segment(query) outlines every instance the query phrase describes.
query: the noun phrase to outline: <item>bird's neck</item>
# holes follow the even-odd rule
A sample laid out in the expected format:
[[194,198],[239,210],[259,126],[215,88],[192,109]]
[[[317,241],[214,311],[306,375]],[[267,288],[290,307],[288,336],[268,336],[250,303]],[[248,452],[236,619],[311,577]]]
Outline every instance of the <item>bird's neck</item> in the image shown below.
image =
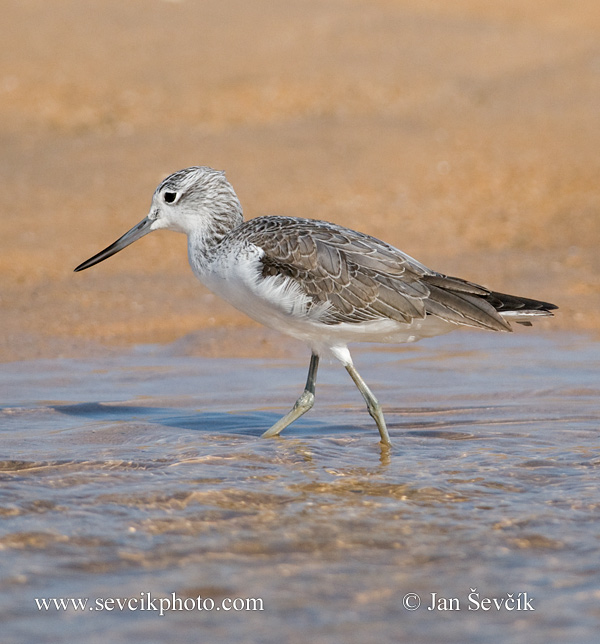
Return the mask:
[[201,229],[196,229],[188,233],[188,253],[190,262],[193,268],[197,272],[201,272],[209,266],[218,252],[219,247],[228,234],[243,223],[243,216],[241,212],[235,211],[212,216]]

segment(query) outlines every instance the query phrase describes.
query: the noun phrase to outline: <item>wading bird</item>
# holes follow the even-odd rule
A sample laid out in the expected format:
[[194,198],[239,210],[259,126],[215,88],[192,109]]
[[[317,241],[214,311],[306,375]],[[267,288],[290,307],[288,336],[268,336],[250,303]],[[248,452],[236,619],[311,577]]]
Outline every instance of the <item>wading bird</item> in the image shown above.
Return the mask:
[[382,444],[390,446],[390,438],[380,404],[354,366],[347,345],[351,342],[404,343],[438,335],[460,328],[474,328],[511,332],[510,321],[530,326],[533,319],[552,315],[555,304],[495,292],[471,282],[435,272],[396,248],[371,236],[331,223],[309,219],[278,216],[266,216],[244,221],[240,202],[223,172],[207,167],[191,167],[171,174],[155,189],[149,214],[139,223],[108,247],[78,266],[74,271],[81,271],[103,261],[152,231],[166,229],[187,234],[188,256],[194,274],[206,287],[260,323],[305,342],[312,352],[305,389],[289,412],[264,433],[264,437],[276,436],[313,406],[319,357],[323,355],[333,356],[343,364],[365,400],[368,410],[378,427]]

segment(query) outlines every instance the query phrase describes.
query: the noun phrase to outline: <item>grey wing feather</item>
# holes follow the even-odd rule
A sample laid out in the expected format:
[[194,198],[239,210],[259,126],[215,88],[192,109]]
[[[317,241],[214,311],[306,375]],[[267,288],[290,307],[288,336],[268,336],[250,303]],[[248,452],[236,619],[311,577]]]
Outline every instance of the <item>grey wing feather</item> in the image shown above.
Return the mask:
[[426,315],[422,299],[428,295],[428,289],[417,281],[427,269],[390,246],[366,235],[323,222],[280,217],[267,217],[251,220],[246,224],[245,239],[262,249],[262,276],[283,275],[295,279],[306,294],[310,296],[315,305],[328,303],[329,307],[323,315],[322,321],[329,324],[345,322],[354,323],[385,318],[408,322],[417,317],[422,318]]
[[314,305],[328,304],[321,321],[328,324],[355,323],[386,318],[406,323],[432,315],[452,323],[495,330],[511,330],[509,325],[497,311],[506,307],[525,306],[536,303],[555,309],[554,305],[494,293],[482,286],[434,272],[395,248],[373,237],[325,222],[313,220],[282,217],[261,217],[247,221],[232,233],[262,249],[261,268],[263,276],[282,275],[295,279]]

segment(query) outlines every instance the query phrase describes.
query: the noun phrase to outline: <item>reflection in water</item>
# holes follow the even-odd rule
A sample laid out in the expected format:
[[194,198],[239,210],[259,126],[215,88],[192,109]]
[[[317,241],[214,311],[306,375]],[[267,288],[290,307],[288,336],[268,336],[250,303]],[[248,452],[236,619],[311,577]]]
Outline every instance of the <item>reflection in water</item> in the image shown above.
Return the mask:
[[[381,399],[392,404],[385,410],[394,444],[391,452],[379,449],[377,431],[343,370],[324,367],[314,410],[275,440],[258,439],[293,398],[303,362],[189,358],[158,348],[104,361],[51,361],[3,365],[0,373],[5,403],[0,412],[0,571],[3,641],[57,641],[66,623],[71,637],[104,642],[109,627],[112,641],[193,640],[199,626],[209,640],[271,641],[311,639],[321,642],[408,641],[479,642],[485,632],[486,641],[577,641],[595,629],[600,502],[598,498],[598,346],[581,337],[459,334],[401,351],[373,347],[357,353],[357,362]],[[178,612],[160,621],[149,611],[90,611],[74,620],[75,611],[37,611],[34,597],[140,597],[141,592],[163,597],[175,592],[181,597],[261,597],[264,612]],[[472,587],[484,598],[528,592],[536,611],[467,610]],[[460,599],[459,615],[426,610],[432,594]],[[402,607],[407,593],[419,593],[424,605],[414,612]]]

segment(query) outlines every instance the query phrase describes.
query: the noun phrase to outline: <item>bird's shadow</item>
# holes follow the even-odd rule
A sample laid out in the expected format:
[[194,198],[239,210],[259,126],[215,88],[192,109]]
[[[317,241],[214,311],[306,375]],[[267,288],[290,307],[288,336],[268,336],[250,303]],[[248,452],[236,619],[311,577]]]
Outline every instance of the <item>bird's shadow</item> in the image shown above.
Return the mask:
[[[224,434],[259,437],[280,418],[283,412],[274,412],[262,410],[251,412],[226,412],[179,409],[171,407],[146,406],[96,401],[81,403],[54,405],[53,409],[59,413],[83,419],[89,422],[112,423],[144,423],[182,430],[200,432],[204,434]],[[448,419],[430,418],[427,412],[424,418],[405,417],[402,421],[389,423],[389,427],[407,436],[453,440],[473,440],[478,437],[464,429],[467,426],[482,424],[482,419],[468,419],[464,418]],[[351,422],[333,422],[308,415],[294,422],[292,431],[295,437],[331,437],[346,434],[350,431],[375,430],[371,425],[368,417],[362,422],[353,418]],[[403,409],[401,413],[406,414],[410,410]],[[435,417],[435,410],[430,410]],[[494,421],[501,423],[507,421]]]
[[[264,411],[248,412],[226,412],[178,410],[178,408],[105,403],[100,401],[58,405],[51,406],[56,412],[70,416],[77,417],[89,422],[144,423],[211,434],[217,433],[221,434],[225,433],[258,437],[280,418],[281,414]],[[340,426],[333,426],[314,420],[301,419],[294,423],[294,434],[312,433],[310,428],[320,431],[324,428],[334,431],[349,428]]]

